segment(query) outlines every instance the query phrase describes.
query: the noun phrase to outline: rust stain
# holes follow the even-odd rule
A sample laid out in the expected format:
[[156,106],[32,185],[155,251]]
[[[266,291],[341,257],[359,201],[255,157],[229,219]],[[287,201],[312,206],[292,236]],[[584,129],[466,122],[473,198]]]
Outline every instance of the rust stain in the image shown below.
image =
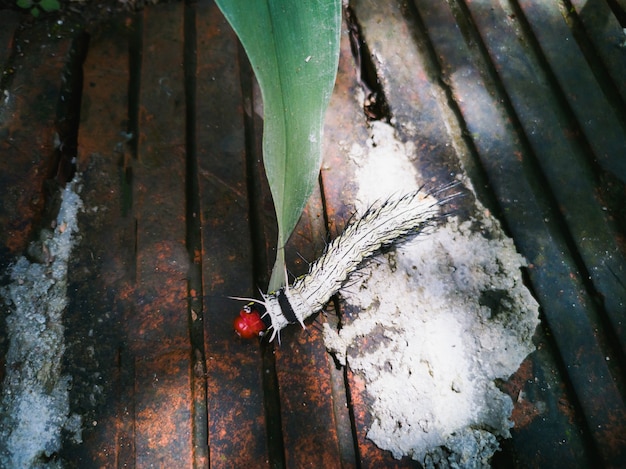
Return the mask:
[[210,289],[211,291],[218,290],[220,286],[224,285],[226,283],[224,277],[218,274],[214,275],[213,274],[209,280]]
[[520,398],[515,402],[511,418],[516,428],[520,429],[526,427],[532,423],[534,419],[543,413],[538,406],[531,402],[523,399],[520,394]]
[[562,414],[567,416],[568,421],[571,425],[575,425],[575,410],[573,404],[569,400],[565,394],[562,394],[559,398],[557,402],[558,409]]
[[605,443],[614,455],[621,454],[626,446],[626,416],[617,414],[608,414],[608,422],[605,423],[600,430]]
[[539,416],[545,413],[545,403],[541,402],[532,402],[526,399],[525,387],[534,381],[534,371],[532,357],[527,357],[522,363],[516,373],[511,376],[508,381],[501,383],[499,387],[510,396],[514,404],[511,420],[514,422],[515,428],[520,429],[528,426]]
[[192,457],[191,427],[190,423],[191,415],[190,355],[184,350],[163,353],[152,360],[141,360],[136,364],[137,372],[135,386],[136,410],[136,430],[137,464],[159,460],[166,467],[179,467],[190,465]]
[[197,264],[201,263],[202,259],[202,251],[199,249],[194,249],[193,258],[193,262]]
[[534,378],[534,372],[532,359],[528,356],[522,363],[517,371],[505,382],[501,384],[500,388],[510,396],[513,400],[515,402],[525,385]]

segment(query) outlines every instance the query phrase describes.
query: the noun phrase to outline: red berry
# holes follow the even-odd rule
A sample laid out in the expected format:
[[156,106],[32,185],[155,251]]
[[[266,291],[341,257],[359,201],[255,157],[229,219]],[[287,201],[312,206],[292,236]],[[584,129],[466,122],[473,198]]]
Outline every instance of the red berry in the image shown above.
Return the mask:
[[246,307],[240,311],[239,315],[234,322],[234,327],[235,331],[241,338],[248,339],[259,337],[266,329],[266,325],[262,320],[259,312],[254,309],[249,307]]

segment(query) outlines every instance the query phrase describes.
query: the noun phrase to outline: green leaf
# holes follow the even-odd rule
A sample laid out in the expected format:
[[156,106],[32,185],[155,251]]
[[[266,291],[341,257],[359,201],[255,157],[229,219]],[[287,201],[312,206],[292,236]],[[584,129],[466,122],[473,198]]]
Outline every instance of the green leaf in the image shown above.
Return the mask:
[[33,4],[32,0],[17,0],[16,5],[21,8],[26,8],[24,9],[30,8]]
[[276,211],[279,230],[277,256],[270,282],[270,291],[278,289],[286,283],[284,264],[284,246],[298,221],[317,181],[321,162],[321,146],[324,115],[333,89],[338,63],[341,20],[341,0],[215,0],[237,34],[247,53],[262,91],[264,112],[263,150],[265,167]]
[[41,0],[39,4],[42,9],[47,12],[55,11],[59,10],[61,6],[59,1],[57,0]]

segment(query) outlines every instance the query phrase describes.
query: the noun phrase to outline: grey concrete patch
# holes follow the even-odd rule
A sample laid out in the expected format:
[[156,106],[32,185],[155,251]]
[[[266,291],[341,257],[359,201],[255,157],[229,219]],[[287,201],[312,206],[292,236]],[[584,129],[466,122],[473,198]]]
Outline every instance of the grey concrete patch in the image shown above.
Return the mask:
[[[463,221],[451,217],[446,223],[371,261],[354,275],[353,284],[341,291],[346,303],[359,312],[355,320],[337,332],[325,325],[326,346],[338,359],[364,378],[367,392],[373,401],[370,411],[373,423],[367,435],[378,447],[391,451],[396,459],[408,455],[427,467],[489,467],[491,457],[499,447],[498,438],[510,437],[512,400],[495,386],[495,379],[506,379],[517,370],[525,357],[534,350],[532,337],[538,324],[538,305],[523,283],[520,268],[526,264],[494,218],[484,208],[477,206],[471,219]],[[351,149],[350,158],[356,163],[360,184],[357,205],[360,212],[375,200],[388,198],[390,194],[412,190],[418,178],[409,160],[413,149],[397,141],[391,127],[377,122],[371,129],[372,146]]]
[[80,442],[81,434],[80,416],[70,415],[69,402],[69,391],[72,377],[62,374],[61,365],[65,349],[64,336],[63,313],[67,304],[67,267],[71,252],[76,242],[77,224],[77,215],[82,206],[82,202],[78,194],[80,182],[76,179],[68,184],[62,194],[62,201],[54,229],[41,231],[40,241],[29,251],[39,258],[31,262],[25,257],[21,257],[9,269],[10,284],[0,290],[1,295],[9,313],[6,318],[9,346],[6,358],[6,374],[2,388],[0,420],[0,467],[31,468],[50,467],[61,467],[61,462],[54,457],[61,447],[63,429],[71,432],[74,439]]

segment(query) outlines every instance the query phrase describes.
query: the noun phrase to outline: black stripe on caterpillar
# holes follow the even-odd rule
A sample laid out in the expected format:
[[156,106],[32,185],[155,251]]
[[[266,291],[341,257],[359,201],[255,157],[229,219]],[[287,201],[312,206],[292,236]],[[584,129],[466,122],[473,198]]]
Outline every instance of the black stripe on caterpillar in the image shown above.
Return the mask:
[[[259,328],[267,327],[268,332],[271,331],[270,342],[275,339],[283,328],[290,324],[299,323],[304,329],[304,320],[321,310],[334,294],[338,292],[345,283],[351,273],[357,270],[360,264],[385,247],[417,235],[446,215],[441,213],[440,207],[457,197],[460,193],[455,193],[438,200],[434,197],[458,184],[452,184],[432,194],[420,189],[396,199],[391,199],[379,204],[375,204],[366,210],[362,217],[349,225],[341,235],[328,244],[323,254],[311,264],[308,273],[295,279],[292,285],[267,294],[260,293],[264,299],[230,297],[234,299],[252,301],[256,306],[248,305],[240,315],[244,318],[255,309],[260,311],[262,323],[256,319]],[[243,337],[249,337],[240,332],[236,321],[236,330]]]

